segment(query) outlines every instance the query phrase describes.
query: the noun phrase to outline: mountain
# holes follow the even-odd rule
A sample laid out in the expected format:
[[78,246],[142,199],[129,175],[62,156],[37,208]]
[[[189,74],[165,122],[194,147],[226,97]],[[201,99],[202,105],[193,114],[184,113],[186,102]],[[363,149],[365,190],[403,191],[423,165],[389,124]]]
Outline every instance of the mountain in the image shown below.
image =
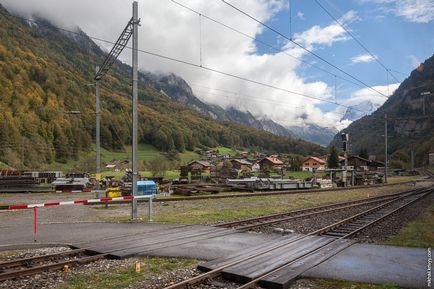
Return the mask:
[[260,121],[263,130],[270,132],[277,135],[284,136],[297,137],[294,133],[287,128],[277,123],[270,119],[261,119]]
[[[344,130],[350,134],[350,141],[352,152],[357,153],[362,149],[367,149],[370,154],[384,154],[384,140],[385,114],[387,114],[388,144],[388,150],[396,164],[400,161],[405,162],[409,160],[410,150],[414,150],[416,163],[418,165],[426,164],[428,152],[434,149],[434,96],[434,55],[429,58],[416,69],[412,71],[409,77],[405,79],[394,93],[384,104],[371,114],[353,122]],[[331,144],[337,147],[341,147],[339,134],[337,134]]]
[[[77,160],[82,152],[91,151],[95,133],[95,118],[94,114],[95,92],[92,84],[96,65],[101,65],[106,55],[87,35],[78,29],[72,33],[58,29],[42,18],[30,23],[10,15],[1,5],[0,7],[0,161],[14,167],[38,168],[57,162],[64,163],[70,160]],[[301,154],[322,154],[324,149],[311,143],[295,139],[276,136],[270,133],[226,120],[218,120],[219,116],[211,117],[197,111],[197,109],[209,109],[195,99],[188,84],[179,77],[172,75],[161,75],[145,72],[140,72],[138,93],[139,101],[139,142],[152,145],[161,151],[175,154],[182,151],[221,145],[244,148],[259,148],[273,152],[289,152]],[[118,150],[131,143],[131,99],[131,67],[116,60],[111,70],[101,81],[101,142],[103,147],[109,150]],[[215,108],[212,113],[229,114],[222,109]],[[67,113],[72,110],[81,112],[80,116]]]
[[[279,136],[298,138],[324,146],[327,146],[336,134],[337,130],[332,128],[326,128],[311,124],[303,126],[292,126],[286,127],[277,123],[271,119],[265,118],[260,119],[256,118],[248,111],[242,111],[234,107],[230,107],[225,109],[219,106],[205,103],[198,99],[194,94],[190,86],[181,78],[172,74],[155,79],[158,85],[158,88],[174,101],[187,105],[219,121],[232,121],[254,128],[261,129]],[[355,119],[360,117],[354,116]],[[349,110],[349,113],[353,110]]]
[[364,100],[356,104],[350,106],[350,108],[346,108],[344,113],[341,119],[341,121],[348,120],[353,121],[357,120],[366,115],[368,115],[372,113],[380,107],[381,105],[373,103],[371,100]]
[[299,138],[315,143],[325,146],[327,146],[334,137],[338,130],[334,128],[322,127],[315,124],[310,124],[303,126],[290,126],[286,128],[293,133],[293,135]]

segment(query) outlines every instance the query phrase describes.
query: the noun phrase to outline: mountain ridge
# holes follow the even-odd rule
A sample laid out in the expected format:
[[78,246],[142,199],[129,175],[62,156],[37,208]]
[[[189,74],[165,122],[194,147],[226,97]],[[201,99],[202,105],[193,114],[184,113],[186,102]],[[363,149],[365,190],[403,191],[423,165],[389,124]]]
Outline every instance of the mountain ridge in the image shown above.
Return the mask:
[[[370,154],[385,155],[384,138],[385,116],[387,113],[388,145],[388,150],[396,165],[409,162],[411,149],[415,152],[415,156],[416,165],[422,165],[427,164],[427,157],[429,152],[434,149],[434,98],[424,96],[422,92],[431,92],[430,97],[434,91],[434,55],[427,59],[404,80],[393,94],[388,98],[386,102],[375,111],[373,113],[351,123],[344,131],[350,134],[350,140],[352,153],[356,154],[362,149],[367,149]],[[339,133],[334,138],[330,145],[341,147]]]
[[[36,168],[55,162],[63,163],[73,159],[78,159],[81,151],[89,151],[93,142],[95,131],[94,108],[94,88],[88,85],[95,75],[95,66],[104,60],[105,52],[82,32],[72,33],[63,33],[44,19],[36,19],[36,25],[31,25],[12,16],[0,5],[0,92],[0,161],[15,167],[27,167]],[[139,72],[139,142],[152,145],[162,152],[179,152],[200,147],[214,147],[220,145],[251,148],[259,148],[273,152],[289,152],[301,154],[321,154],[325,149],[308,142],[276,136],[264,131],[228,121],[216,121],[211,117],[200,113],[188,106],[178,103],[167,97],[174,85],[174,80],[149,73]],[[101,142],[103,147],[112,150],[123,149],[124,145],[131,143],[130,131],[131,127],[130,120],[131,103],[130,99],[131,67],[117,60],[111,70],[101,82]],[[72,110],[82,111],[80,116],[66,114]],[[188,90],[188,85],[182,88]]]

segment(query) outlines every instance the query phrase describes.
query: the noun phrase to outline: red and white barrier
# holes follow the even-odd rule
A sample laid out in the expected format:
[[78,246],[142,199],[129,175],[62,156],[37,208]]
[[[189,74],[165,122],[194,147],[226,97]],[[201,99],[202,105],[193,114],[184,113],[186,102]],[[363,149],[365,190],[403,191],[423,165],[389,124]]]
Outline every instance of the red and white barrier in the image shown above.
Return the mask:
[[152,199],[154,195],[145,195],[143,196],[131,196],[117,197],[109,198],[111,197],[97,199],[81,200],[70,201],[56,202],[43,203],[37,204],[16,205],[12,205],[8,207],[9,210],[13,210],[26,209],[42,207],[59,206],[66,205],[85,204],[101,202],[112,201],[130,200],[135,199]]

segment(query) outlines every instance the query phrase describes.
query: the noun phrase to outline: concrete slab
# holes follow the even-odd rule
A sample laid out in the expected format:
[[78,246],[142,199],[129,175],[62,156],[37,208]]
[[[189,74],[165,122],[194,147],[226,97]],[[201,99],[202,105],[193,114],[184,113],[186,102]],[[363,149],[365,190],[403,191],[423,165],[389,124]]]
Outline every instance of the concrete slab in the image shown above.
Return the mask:
[[432,271],[432,264],[428,265],[428,256],[427,249],[363,244],[355,244],[324,262],[304,273],[303,276],[308,277],[346,280],[379,284],[391,283],[407,288],[432,288],[427,286],[428,269],[430,266]]
[[[33,243],[33,228],[12,227],[2,227],[0,237],[0,250],[6,250],[26,248],[44,245],[51,246],[58,244],[72,245],[80,247],[97,246],[109,241],[112,238],[117,238],[117,243],[121,237],[137,238],[138,234],[143,235],[143,239],[149,238],[162,232],[167,232],[170,230],[182,230],[184,227],[187,232],[187,225],[148,224],[134,223],[60,223],[58,224],[42,224],[38,226],[37,243]],[[243,233],[232,230],[231,234],[214,238],[195,241],[173,247],[162,248],[149,251],[144,247],[141,253],[139,250],[136,255],[175,257],[194,258],[202,260],[211,260],[219,257],[223,255],[228,255],[262,244],[280,237],[279,235],[268,235],[257,233]],[[206,229],[213,228],[208,226],[188,226],[188,228],[192,227]]]
[[[428,255],[426,249],[410,248],[361,244],[354,244],[330,259],[305,272],[302,276],[317,278],[339,279],[381,284],[388,283],[395,283],[402,287],[413,288],[427,288],[427,277]],[[64,223],[60,224],[43,224],[38,226],[37,244],[33,244],[33,229],[19,226],[2,227],[0,237],[0,251],[10,249],[44,245],[51,246],[57,244],[72,244],[84,246],[102,244],[113,238],[136,238],[141,234],[144,238],[170,231],[183,230],[184,225],[144,224],[124,223]],[[257,233],[247,233],[228,230],[228,234],[193,241],[168,247],[155,247],[151,250],[146,247],[136,253],[140,255],[174,257],[195,258],[201,260],[213,260],[221,257],[228,256],[265,244],[277,241],[281,236],[276,234],[268,235]],[[203,226],[188,226],[189,230],[205,230],[210,228]]]

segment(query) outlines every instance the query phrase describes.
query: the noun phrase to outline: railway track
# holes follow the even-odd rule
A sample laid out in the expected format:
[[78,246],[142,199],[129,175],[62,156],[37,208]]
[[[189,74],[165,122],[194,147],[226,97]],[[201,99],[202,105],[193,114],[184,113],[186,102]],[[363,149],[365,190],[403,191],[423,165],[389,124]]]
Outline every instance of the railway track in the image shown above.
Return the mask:
[[[315,235],[321,235],[330,237],[330,242],[340,239],[348,238],[369,226],[390,215],[406,206],[410,205],[433,191],[432,187],[429,189],[417,189],[394,194],[354,201],[303,209],[280,214],[276,214],[245,220],[221,224],[220,227],[240,228],[241,230],[245,230],[262,225],[267,226],[273,223],[282,222],[287,218],[295,218],[304,217],[317,214],[323,214],[338,210],[344,210],[367,204],[375,206],[370,209],[334,224],[311,233],[305,236],[299,236],[288,242],[281,243],[270,247],[265,245],[259,248],[259,252],[255,255],[251,254],[247,256],[240,255],[224,267],[212,271],[198,276],[181,284],[176,284],[167,288],[185,288],[191,284],[196,284],[220,276],[222,270],[228,266],[238,264],[251,259],[262,254],[268,253],[294,242],[303,240],[304,238]],[[0,263],[0,282],[6,280],[41,273],[46,271],[59,270],[63,269],[67,266],[74,266],[88,263],[102,259],[110,256],[110,251],[100,254],[87,247],[65,252],[29,258],[8,261]],[[202,233],[196,233],[196,238],[211,238],[215,231],[209,230]],[[191,240],[184,236],[179,236],[176,242],[183,242],[187,243]],[[159,249],[164,248],[165,244],[159,244],[153,249]],[[131,249],[135,247],[126,246],[122,249]],[[123,236],[112,237],[114,243],[116,239]],[[149,244],[151,250],[156,245]],[[139,235],[135,238],[141,238]],[[224,234],[230,234],[230,232]]]
[[[348,239],[399,211],[409,206],[434,192],[434,186],[426,189],[419,189],[408,192],[389,199],[374,207],[325,227],[308,234],[291,238],[287,242],[251,249],[256,253],[244,253],[219,262],[218,264],[224,264],[207,272],[165,288],[166,289],[195,288],[201,288],[197,285],[208,283],[215,278],[223,276],[224,271],[230,272],[231,268],[236,268],[246,264],[250,266],[255,259],[261,260],[264,256],[270,255],[273,251],[277,252],[286,246],[293,244],[302,244],[304,240],[308,241],[311,236],[324,236],[330,239],[323,244],[305,252],[291,259],[286,260],[284,264],[276,265],[276,267],[271,267],[265,273],[261,273],[236,289],[244,289],[251,288],[258,285],[268,288],[283,288],[280,283],[276,285],[277,280],[283,283],[282,278],[288,278],[285,282],[289,282],[308,269],[319,264],[329,258],[331,253],[336,254],[351,245],[353,243],[341,244],[342,240]],[[259,268],[264,269],[263,263],[259,263]],[[312,263],[311,267],[307,268],[308,262]]]
[[[232,194],[218,195],[198,196],[184,197],[175,197],[157,198],[152,201],[154,202],[166,202],[189,201],[215,199],[237,198],[246,197],[270,196],[287,195],[294,194],[313,193],[317,193],[334,191],[349,190],[353,190],[367,188],[371,188],[392,186],[409,184],[413,184],[413,181],[408,181],[392,184],[382,184],[368,185],[348,187],[328,188],[322,189],[286,190],[273,191],[259,192],[252,192],[246,193],[244,192]],[[129,204],[129,201],[115,201],[110,204]],[[100,205],[105,204],[105,202],[97,202],[86,205]],[[147,202],[147,200],[138,200],[138,203]],[[0,209],[2,209],[1,205]]]
[[0,263],[0,282],[6,280],[24,276],[32,275],[48,271],[67,269],[70,267],[81,264],[85,264],[105,258],[107,254],[98,254],[92,255],[84,249],[78,249],[69,251],[53,254],[39,256],[20,259],[3,262]]
[[388,195],[373,197],[352,201],[338,203],[327,205],[318,206],[302,209],[281,213],[273,214],[241,220],[219,224],[215,226],[217,227],[232,228],[242,230],[248,230],[260,227],[263,227],[280,223],[286,222],[291,220],[325,214],[343,210],[347,210],[368,205],[373,205],[379,203],[384,203],[401,196],[415,193],[423,189],[416,189]]

